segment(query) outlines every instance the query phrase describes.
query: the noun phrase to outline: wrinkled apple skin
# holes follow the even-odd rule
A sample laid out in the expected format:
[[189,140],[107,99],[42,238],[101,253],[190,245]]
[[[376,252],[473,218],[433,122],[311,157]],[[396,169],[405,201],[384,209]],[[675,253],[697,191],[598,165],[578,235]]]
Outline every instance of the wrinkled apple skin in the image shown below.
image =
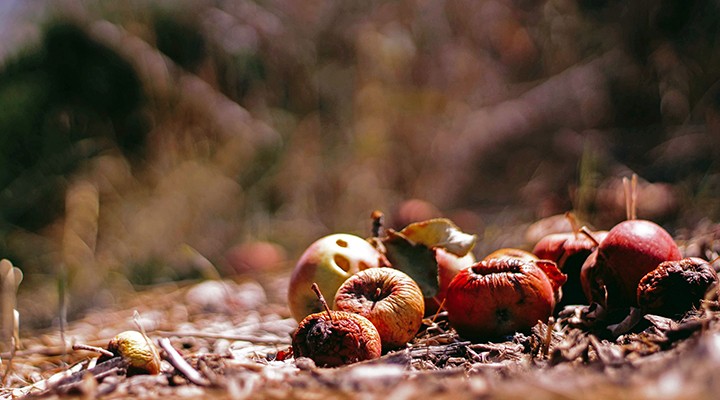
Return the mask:
[[[446,303],[449,321],[461,337],[474,341],[495,338],[511,334],[518,331],[527,331],[539,321],[546,321],[552,314],[555,304],[555,296],[554,285],[543,270],[534,262],[528,262],[518,258],[497,258],[481,261],[460,272],[449,285]],[[555,264],[545,260],[548,268]]]
[[[588,300],[582,287],[581,280],[581,269],[585,261],[596,247],[595,242],[584,235],[567,232],[550,234],[538,241],[532,251],[538,258],[554,261],[560,270],[567,275],[567,281],[563,288],[563,297],[558,306],[573,304],[587,304]],[[595,231],[592,236],[601,243],[607,235],[608,231]]]
[[447,288],[454,277],[462,270],[474,264],[476,260],[473,254],[469,253],[462,257],[459,257],[441,248],[435,248],[435,257],[438,264],[438,291],[435,297],[425,297],[425,315],[433,315],[437,313],[440,305],[446,299]]
[[404,272],[389,268],[373,268],[361,271],[351,276],[341,285],[336,294],[334,301],[335,309],[361,315],[367,318],[378,330],[382,343],[382,347],[385,351],[404,346],[416,335],[420,327],[424,313],[424,301],[422,291],[414,280]]
[[374,325],[366,318],[357,314],[341,311],[331,311],[332,317],[326,312],[315,313],[308,316],[301,321],[292,338],[292,345],[294,357],[310,357],[319,367],[336,367],[357,362],[379,358],[382,350],[380,335]]
[[317,297],[311,289],[312,283],[317,283],[321,292],[327,296],[334,296],[340,286],[348,277],[361,270],[378,267],[381,265],[381,254],[367,241],[357,236],[342,233],[329,235],[319,239],[310,245],[301,256],[296,264],[290,280],[288,292],[288,304],[293,318],[300,322],[308,315],[322,311],[322,306]]
[[680,260],[682,256],[676,244],[670,234],[657,224],[646,220],[626,220],[613,227],[597,249],[588,257],[582,267],[581,274],[581,280],[583,289],[587,298],[591,301],[599,303],[609,309],[613,309],[637,306],[637,288],[640,281],[647,273],[655,269],[661,262]]

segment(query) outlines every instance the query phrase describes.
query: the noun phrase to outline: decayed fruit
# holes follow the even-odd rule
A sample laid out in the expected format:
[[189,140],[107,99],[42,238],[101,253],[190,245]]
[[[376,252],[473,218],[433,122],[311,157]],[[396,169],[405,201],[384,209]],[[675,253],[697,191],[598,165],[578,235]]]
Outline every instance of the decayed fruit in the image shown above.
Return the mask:
[[160,371],[159,359],[157,357],[157,351],[152,343],[147,340],[143,334],[137,331],[126,331],[118,334],[108,342],[107,350],[117,356],[123,357],[129,364],[127,372],[127,376],[141,374],[158,374]]
[[580,273],[583,264],[592,252],[604,239],[607,235],[607,231],[591,232],[592,237],[576,232],[556,233],[547,235],[537,242],[532,252],[539,258],[554,261],[560,270],[567,275],[567,281],[563,288],[563,298],[559,305],[576,304],[587,304],[588,301],[582,288]]
[[425,315],[433,315],[437,313],[441,304],[443,304],[446,298],[447,288],[454,277],[462,270],[470,266],[476,262],[474,255],[470,252],[461,257],[455,255],[439,247],[434,249],[438,268],[438,289],[437,294],[433,297],[425,297]]
[[528,261],[519,258],[505,257],[483,260],[460,272],[450,284],[447,295],[446,306],[450,323],[464,339],[477,340],[499,337],[518,331],[528,330],[538,322],[547,320],[552,314],[555,304],[555,297],[565,279],[553,262],[544,260]]
[[707,261],[699,258],[692,257],[676,261],[668,261],[661,264],[642,278],[637,288],[637,303],[644,312],[669,317],[676,317],[682,315],[693,307],[698,307],[708,291],[718,283],[718,277],[716,271]]
[[317,283],[322,292],[334,294],[342,283],[349,277],[360,270],[377,267],[381,265],[382,256],[370,243],[360,237],[348,234],[332,234],[317,240],[308,247],[299,259],[294,269],[290,280],[288,292],[288,303],[292,316],[299,322],[308,315],[322,310],[320,303],[310,289],[313,282]]
[[358,314],[342,311],[331,311],[320,293],[318,286],[314,284],[313,289],[324,311],[307,316],[301,321],[292,338],[292,345],[294,357],[307,357],[313,360],[316,365],[323,367],[335,367],[361,361],[378,358],[381,356],[382,346],[380,336],[374,325],[366,318]]
[[383,350],[389,350],[403,346],[415,336],[421,324],[424,313],[424,301],[422,293],[416,282],[406,274],[398,270],[390,268],[374,268],[361,271],[347,279],[338,290],[335,299],[335,309],[355,313],[366,317],[377,329],[381,339]]
[[679,249],[670,234],[658,225],[650,221],[634,219],[621,222],[611,229],[595,251],[589,256],[583,265],[581,272],[581,280],[583,289],[588,300],[596,302],[610,309],[629,307],[637,305],[637,286],[641,279],[649,272],[655,269],[661,262],[679,260],[681,256]]

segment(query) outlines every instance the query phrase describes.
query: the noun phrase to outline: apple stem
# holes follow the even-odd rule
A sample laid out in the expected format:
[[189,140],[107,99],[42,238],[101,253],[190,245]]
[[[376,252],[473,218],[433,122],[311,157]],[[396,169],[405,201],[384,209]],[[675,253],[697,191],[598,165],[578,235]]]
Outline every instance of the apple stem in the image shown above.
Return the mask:
[[383,225],[384,214],[380,210],[375,210],[371,213],[372,225],[372,236],[376,238],[381,236],[380,235]]
[[577,220],[573,212],[569,211],[567,211],[564,216],[570,224],[571,225],[571,229],[576,240],[578,237],[579,229]]
[[625,197],[626,213],[626,219],[631,220],[636,219],[637,195],[637,174],[633,173],[631,181],[627,177],[623,177],[623,185]]
[[631,219],[636,219],[637,203],[637,188],[638,178],[637,174],[633,173],[631,181]]
[[324,297],[321,292],[317,283],[313,283],[312,285],[312,289],[315,293],[329,317],[329,319],[333,322],[334,322],[334,318],[333,317],[330,309]]
[[594,243],[595,247],[596,247],[600,246],[600,242],[597,239],[587,227],[588,226],[582,226],[579,230],[579,232],[583,234],[587,237]]
[[379,288],[376,288],[375,295],[373,299],[373,303],[371,307],[371,310],[374,310],[375,306],[377,303],[382,292],[381,288],[377,287]]

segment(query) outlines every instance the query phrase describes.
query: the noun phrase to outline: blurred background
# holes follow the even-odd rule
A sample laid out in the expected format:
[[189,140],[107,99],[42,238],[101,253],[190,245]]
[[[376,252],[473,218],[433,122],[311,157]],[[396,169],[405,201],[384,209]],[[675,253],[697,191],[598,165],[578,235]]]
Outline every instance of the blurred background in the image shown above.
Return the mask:
[[677,236],[720,219],[720,46],[720,4],[714,1],[466,0],[334,1],[330,0],[58,1],[22,0],[0,2],[0,255],[21,268],[25,276],[19,291],[19,309],[26,329],[56,324],[61,305],[72,319],[92,306],[112,307],[119,297],[164,282],[273,273],[286,275],[303,249],[321,235],[341,231],[370,236],[370,211],[383,210],[391,227],[435,216],[446,216],[480,239],[475,251],[479,256],[501,246],[527,247],[534,245],[533,223],[572,210],[588,225],[606,229],[626,217],[621,178],[639,174],[638,217],[656,220]]

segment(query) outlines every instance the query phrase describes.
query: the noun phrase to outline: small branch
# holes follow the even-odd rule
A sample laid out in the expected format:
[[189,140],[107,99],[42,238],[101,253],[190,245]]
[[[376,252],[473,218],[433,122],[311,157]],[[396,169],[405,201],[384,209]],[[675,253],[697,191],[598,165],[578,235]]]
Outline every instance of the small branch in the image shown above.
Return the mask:
[[555,319],[551,316],[548,321],[546,327],[546,334],[544,342],[541,351],[541,357],[547,357],[551,344],[552,338],[552,334],[555,324]]
[[159,343],[160,347],[166,352],[166,360],[179,372],[191,382],[199,386],[209,386],[210,382],[206,379],[183,358],[172,345],[168,338],[160,338]]
[[116,356],[113,353],[103,348],[84,344],[78,344],[73,344],[72,349],[76,351],[79,350],[84,350],[93,352],[101,354],[111,358]]
[[152,331],[153,335],[165,337],[187,337],[211,339],[222,339],[234,341],[244,341],[256,344],[285,345],[291,344],[290,339],[270,338],[266,338],[250,335],[235,335],[211,333],[198,331],[181,332],[177,331]]

